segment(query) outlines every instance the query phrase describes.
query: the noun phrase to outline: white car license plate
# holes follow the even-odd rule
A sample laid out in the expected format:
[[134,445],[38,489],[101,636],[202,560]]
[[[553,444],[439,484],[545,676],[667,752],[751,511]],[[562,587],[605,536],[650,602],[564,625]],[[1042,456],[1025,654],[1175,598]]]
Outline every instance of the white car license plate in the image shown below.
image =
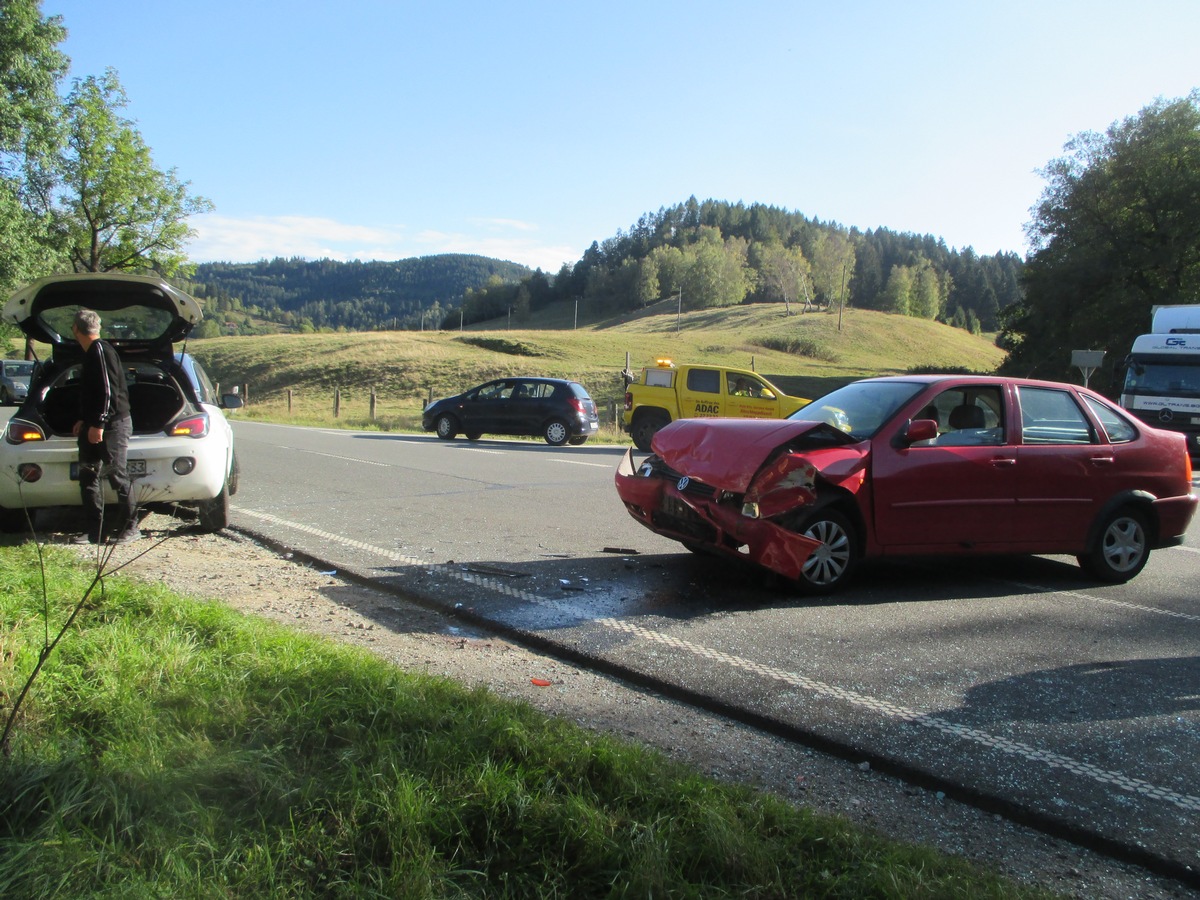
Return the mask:
[[[130,477],[146,476],[146,461],[143,459],[131,459],[127,461],[127,472]],[[70,464],[70,479],[74,481],[78,481],[78,471],[79,465],[77,461]]]

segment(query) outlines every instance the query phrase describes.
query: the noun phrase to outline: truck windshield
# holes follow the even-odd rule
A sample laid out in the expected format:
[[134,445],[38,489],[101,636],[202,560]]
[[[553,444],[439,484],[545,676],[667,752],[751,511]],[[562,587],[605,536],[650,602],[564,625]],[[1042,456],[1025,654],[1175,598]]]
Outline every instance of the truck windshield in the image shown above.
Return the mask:
[[1185,364],[1178,362],[1169,363],[1134,359],[1128,369],[1126,376],[1124,392],[1134,394],[1193,394],[1200,390],[1200,364]]

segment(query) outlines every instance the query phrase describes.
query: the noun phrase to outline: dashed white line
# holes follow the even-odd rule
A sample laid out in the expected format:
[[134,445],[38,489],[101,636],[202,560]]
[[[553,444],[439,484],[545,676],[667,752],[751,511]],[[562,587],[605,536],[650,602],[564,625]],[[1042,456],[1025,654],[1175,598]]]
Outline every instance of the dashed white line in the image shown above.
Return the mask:
[[293,448],[294,452],[300,452],[338,460],[382,467],[392,467],[391,463],[382,462],[367,460],[357,457],[335,454],[312,450],[305,450]]
[[[621,619],[607,617],[593,621],[600,626],[764,678],[768,678],[816,695],[841,701],[890,719],[905,722],[1055,769],[1060,769],[1101,784],[1194,812],[1200,812],[1200,796],[1183,794],[1125,774],[955,722],[800,674],[735,655],[644,627]],[[486,576],[456,567],[433,563],[262,512],[238,507],[237,513],[295,530],[344,546],[373,553],[387,560],[417,567],[530,603],[556,606],[583,619],[588,617],[587,611],[575,605],[537,595]],[[1080,596],[1142,611],[1171,613],[1089,595]],[[1028,585],[1020,585],[1026,589],[1046,593],[1063,593]],[[1183,614],[1172,614],[1189,620],[1200,618]]]

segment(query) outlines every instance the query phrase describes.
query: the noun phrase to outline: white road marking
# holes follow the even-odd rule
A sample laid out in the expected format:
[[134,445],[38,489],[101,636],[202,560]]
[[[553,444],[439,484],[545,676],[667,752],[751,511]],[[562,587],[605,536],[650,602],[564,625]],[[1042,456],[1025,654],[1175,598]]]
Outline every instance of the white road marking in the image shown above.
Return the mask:
[[328,453],[320,451],[292,448],[294,452],[300,452],[338,460],[382,467],[392,467],[391,463],[368,460],[357,457]]
[[1011,581],[1001,581],[1001,583],[1015,586],[1028,593],[1041,594],[1060,594],[1072,600],[1079,599],[1145,613],[1165,616],[1193,622],[1200,622],[1200,615],[1192,614],[1133,603],[1112,598],[1108,598],[1079,591],[1068,591],[1031,584]]
[[[1058,769],[1125,792],[1168,803],[1187,811],[1200,812],[1200,796],[1180,793],[1125,774],[965,725],[780,668],[704,646],[616,618],[593,619],[597,625],[761,677],[874,712],[882,716],[925,728],[1054,769]],[[343,546],[370,552],[390,561],[412,566],[531,603],[556,606],[586,621],[591,613],[577,605],[536,595],[489,577],[447,565],[436,564],[262,512],[236,507],[237,513],[299,531]],[[1089,595],[1077,595],[1034,586],[1017,585],[1041,593],[1065,593],[1146,612],[1166,612]],[[1191,619],[1200,617],[1165,613]]]

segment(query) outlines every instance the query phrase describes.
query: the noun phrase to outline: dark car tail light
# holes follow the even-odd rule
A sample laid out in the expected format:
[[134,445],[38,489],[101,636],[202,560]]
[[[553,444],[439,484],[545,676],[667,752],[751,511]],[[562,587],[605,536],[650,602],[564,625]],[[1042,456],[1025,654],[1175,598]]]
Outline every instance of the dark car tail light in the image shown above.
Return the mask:
[[184,436],[194,438],[200,438],[206,436],[209,430],[209,419],[207,413],[201,413],[178,420],[168,428],[168,434],[172,436]]
[[46,439],[44,431],[39,427],[23,420],[13,420],[8,423],[5,433],[5,440],[11,444],[21,444],[34,441],[42,441]]
[[579,398],[573,396],[567,399],[571,407],[580,415],[586,417],[587,411],[584,402]]

